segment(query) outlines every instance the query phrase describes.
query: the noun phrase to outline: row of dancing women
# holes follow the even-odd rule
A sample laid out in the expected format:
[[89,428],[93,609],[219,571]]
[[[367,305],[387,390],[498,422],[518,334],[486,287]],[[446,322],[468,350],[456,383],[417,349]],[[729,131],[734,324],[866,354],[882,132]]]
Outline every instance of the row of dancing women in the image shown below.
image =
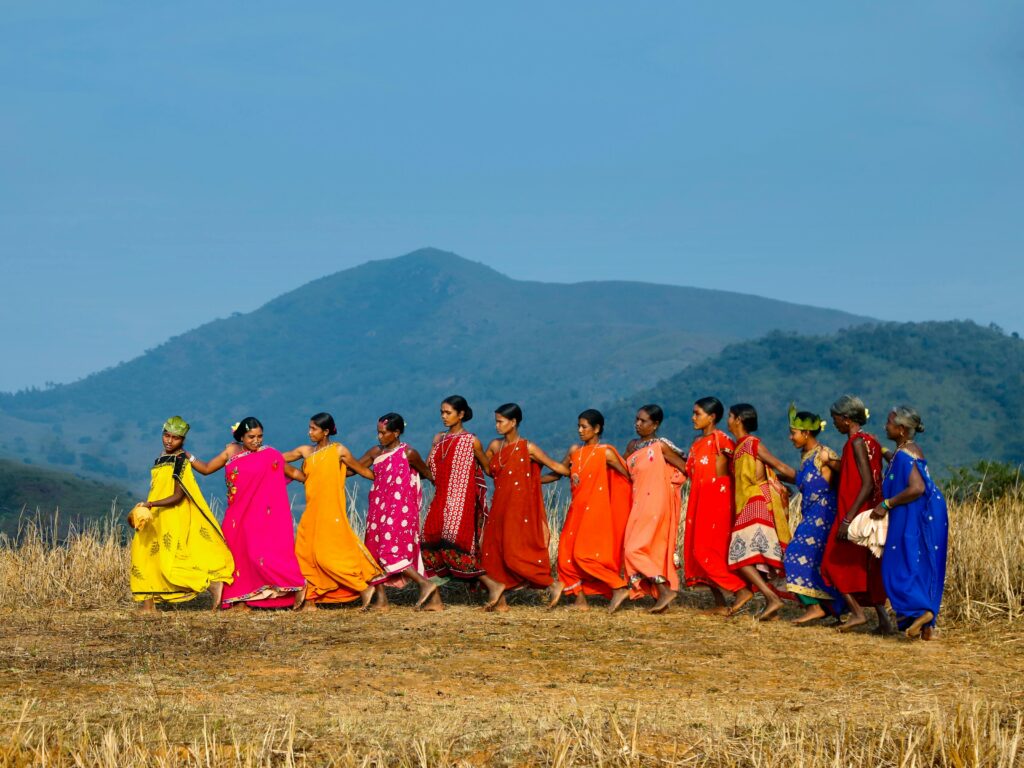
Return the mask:
[[[864,429],[870,414],[861,399],[845,394],[829,409],[833,425],[847,440],[840,456],[817,439],[827,423],[814,413],[789,407],[789,439],[801,458],[794,468],[779,458],[756,436],[758,417],[754,406],[740,402],[727,410],[716,397],[703,397],[692,406],[692,425],[698,434],[688,452],[658,434],[664,415],[659,405],[645,405],[636,412],[636,436],[621,453],[602,439],[604,416],[588,408],[578,416],[578,440],[559,461],[520,434],[523,411],[511,402],[494,411],[497,437],[485,447],[466,427],[474,412],[464,398],[455,394],[440,403],[442,425],[425,459],[401,439],[406,425],[400,414],[388,413],[377,422],[378,444],[358,458],[337,440],[334,418],[321,412],[309,419],[309,443],[283,453],[264,444],[263,424],[251,416],[232,427],[233,441],[213,459],[203,462],[184,448],[189,425],[177,415],[163,424],[163,453],[154,463],[149,497],[132,509],[131,591],[143,609],[153,610],[157,602],[183,602],[209,589],[216,609],[282,608],[315,610],[318,605],[359,601],[364,608],[388,609],[388,589],[416,585],[418,610],[443,610],[440,584],[454,578],[485,588],[484,609],[508,611],[507,594],[520,589],[545,590],[549,609],[570,598],[575,609],[589,609],[588,597],[603,595],[612,614],[628,599],[653,598],[650,613],[665,613],[677,598],[681,585],[709,588],[718,614],[730,617],[748,609],[760,594],[759,621],[776,620],[787,596],[805,607],[793,623],[806,624],[831,617],[843,632],[867,624],[866,608],[876,612],[879,634],[896,632],[885,603],[896,613],[896,625],[910,637],[932,638],[943,591],[948,533],[946,502],[930,477],[924,455],[913,438],[924,429],[917,411],[904,405],[891,409],[884,427],[891,451]],[[571,497],[552,567],[542,485],[569,477]],[[371,480],[364,538],[359,538],[348,521],[345,479],[352,473]],[[222,524],[211,514],[194,477],[223,470],[228,501]],[[286,488],[288,480],[304,483],[306,506],[296,530]],[[688,483],[680,580],[677,556],[683,486]],[[799,521],[790,519],[786,482],[801,493]],[[420,527],[424,480],[434,484],[434,495]],[[494,480],[489,504],[487,475]]]

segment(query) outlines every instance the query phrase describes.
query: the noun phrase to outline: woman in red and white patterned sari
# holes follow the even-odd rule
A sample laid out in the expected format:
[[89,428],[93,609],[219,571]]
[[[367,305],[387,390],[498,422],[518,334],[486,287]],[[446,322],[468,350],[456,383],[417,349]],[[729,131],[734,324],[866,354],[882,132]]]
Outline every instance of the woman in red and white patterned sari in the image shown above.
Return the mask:
[[435,483],[435,493],[424,522],[421,552],[427,576],[481,581],[490,590],[489,580],[479,563],[481,537],[488,512],[486,497],[487,491],[485,475],[490,465],[478,437],[464,429],[463,424],[472,418],[473,412],[465,398],[454,394],[443,401],[440,409],[441,419],[447,430],[436,435],[427,462]]

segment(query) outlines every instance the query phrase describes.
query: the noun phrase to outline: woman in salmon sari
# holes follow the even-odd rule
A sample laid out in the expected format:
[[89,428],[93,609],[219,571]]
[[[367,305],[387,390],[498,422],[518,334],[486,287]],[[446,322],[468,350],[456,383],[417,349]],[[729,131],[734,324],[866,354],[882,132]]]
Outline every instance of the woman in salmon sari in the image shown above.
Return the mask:
[[[614,447],[601,441],[605,420],[599,410],[587,409],[578,416],[578,432],[581,443],[570,448],[562,463],[569,467],[572,499],[559,538],[557,568],[558,582],[563,585],[565,595],[575,596],[574,609],[589,610],[586,595],[601,595],[620,605],[629,592],[623,573],[623,540],[631,503],[631,486],[624,459]],[[545,482],[559,479],[560,475],[546,474]],[[557,595],[549,607],[557,605]]]
[[482,542],[480,563],[486,574],[489,591],[487,610],[507,611],[506,592],[521,588],[550,589],[549,606],[557,603],[564,586],[552,578],[549,550],[550,533],[542,493],[542,467],[547,467],[559,475],[566,476],[570,473],[565,465],[548,457],[546,453],[533,443],[521,437],[519,430],[523,415],[518,404],[507,403],[495,410],[495,429],[502,438],[492,441],[487,451],[491,475],[494,479],[494,495]]
[[[484,473],[488,470],[489,462],[478,439],[464,428],[464,423],[472,419],[473,412],[464,397],[453,395],[443,400],[440,408],[441,420],[447,430],[436,435],[426,462],[435,483],[435,493],[424,522],[421,550],[427,574],[442,579],[450,577],[465,580],[480,580],[491,592],[497,585],[489,582],[479,563],[481,533],[488,514],[486,499],[487,487]],[[432,602],[432,607],[442,608],[440,597],[435,593],[436,603]]]
[[823,556],[821,572],[826,584],[840,592],[852,615],[837,628],[843,632],[865,624],[867,619],[862,605],[874,606],[879,622],[878,630],[882,635],[895,632],[885,606],[886,596],[880,563],[866,548],[848,540],[849,525],[860,512],[876,508],[882,502],[882,450],[877,438],[863,430],[870,414],[860,398],[845,394],[831,406],[831,415],[838,432],[848,436],[839,464],[832,467],[839,471],[837,512]]
[[345,480],[348,469],[371,480],[374,474],[359,464],[345,446],[329,439],[337,433],[334,418],[328,413],[318,413],[311,417],[309,424],[310,444],[300,446],[284,455],[284,459],[289,462],[302,458],[305,477],[306,507],[299,523],[295,539],[295,553],[305,581],[304,610],[315,610],[318,604],[351,602],[359,598],[363,609],[367,607],[375,592],[370,581],[381,574],[381,569],[351,528],[348,518]]
[[371,582],[376,592],[375,610],[388,609],[387,587],[401,588],[411,581],[418,585],[420,591],[416,609],[439,610],[440,604],[436,585],[423,575],[419,530],[422,501],[422,479],[432,480],[432,475],[419,453],[401,440],[406,421],[398,413],[387,413],[377,423],[378,444],[360,458],[360,464],[371,469],[374,480],[369,496],[365,542],[367,549],[380,565],[383,572]]
[[[629,580],[630,596],[635,599],[648,595],[657,599],[650,611],[656,613],[665,612],[678,593],[679,579],[675,562],[681,507],[681,488],[685,480],[685,463],[683,452],[669,441],[656,435],[665,415],[659,405],[642,406],[636,414],[635,427],[638,438],[630,442],[626,450],[626,463],[633,485],[631,510],[624,534],[624,557],[625,573]],[[622,599],[609,605],[612,612],[621,605]]]
[[724,405],[716,397],[705,397],[693,404],[692,425],[702,435],[693,442],[686,466],[689,489],[684,536],[683,557],[685,584],[690,587],[701,585],[710,587],[715,603],[714,613],[726,615],[729,609],[725,597],[727,593],[742,593],[747,584],[727,566],[733,519],[733,491],[730,465],[735,445],[733,440],[718,428],[718,423],[724,415]]
[[795,474],[792,468],[773,456],[753,433],[759,428],[756,408],[749,404],[742,403],[730,406],[727,426],[736,439],[733,466],[734,493],[737,514],[733,524],[729,554],[729,567],[748,584],[748,589],[737,595],[729,614],[735,616],[753,596],[754,588],[763,594],[766,604],[758,619],[764,621],[776,619],[783,603],[768,583],[783,573],[784,550],[790,539],[788,520],[788,495],[774,473],[790,477]]
[[224,536],[235,562],[234,581],[223,590],[222,606],[277,608],[301,604],[304,582],[295,554],[294,526],[286,486],[288,477],[301,482],[306,478],[301,472],[289,466],[280,452],[263,444],[263,427],[257,418],[248,417],[233,428],[234,442],[209,463],[195,461],[192,466],[204,476],[224,467],[227,490],[227,507],[223,523]]
[[155,602],[184,602],[207,590],[212,594],[215,611],[219,606],[224,584],[233,581],[234,563],[220,526],[204,500],[192,470],[193,457],[184,450],[185,439],[190,427],[181,417],[175,416],[164,422],[162,438],[164,452],[153,464],[149,494],[142,506],[156,512],[136,531],[131,543],[130,585],[133,596],[143,610],[155,611]]

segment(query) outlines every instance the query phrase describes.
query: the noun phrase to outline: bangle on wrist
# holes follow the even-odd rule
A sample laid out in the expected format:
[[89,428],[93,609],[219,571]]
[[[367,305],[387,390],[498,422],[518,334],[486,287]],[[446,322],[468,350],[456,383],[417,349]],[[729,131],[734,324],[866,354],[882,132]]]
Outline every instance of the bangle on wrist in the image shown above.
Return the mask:
[[891,511],[891,506],[888,499],[883,499],[881,503],[881,506],[887,511]]
[[188,454],[188,459],[189,463],[194,463],[196,460],[196,456],[193,454]]

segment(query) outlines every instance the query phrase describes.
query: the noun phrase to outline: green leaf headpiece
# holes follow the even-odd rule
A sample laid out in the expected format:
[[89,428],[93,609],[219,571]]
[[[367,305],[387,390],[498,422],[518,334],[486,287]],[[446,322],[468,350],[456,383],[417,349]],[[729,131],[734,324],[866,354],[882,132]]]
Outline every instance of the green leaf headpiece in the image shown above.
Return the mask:
[[163,431],[176,436],[185,437],[190,429],[190,425],[180,416],[172,416],[163,424]]
[[824,431],[827,423],[817,415],[813,415],[809,418],[798,418],[795,404],[791,403],[789,407],[789,424],[790,428],[803,431]]

